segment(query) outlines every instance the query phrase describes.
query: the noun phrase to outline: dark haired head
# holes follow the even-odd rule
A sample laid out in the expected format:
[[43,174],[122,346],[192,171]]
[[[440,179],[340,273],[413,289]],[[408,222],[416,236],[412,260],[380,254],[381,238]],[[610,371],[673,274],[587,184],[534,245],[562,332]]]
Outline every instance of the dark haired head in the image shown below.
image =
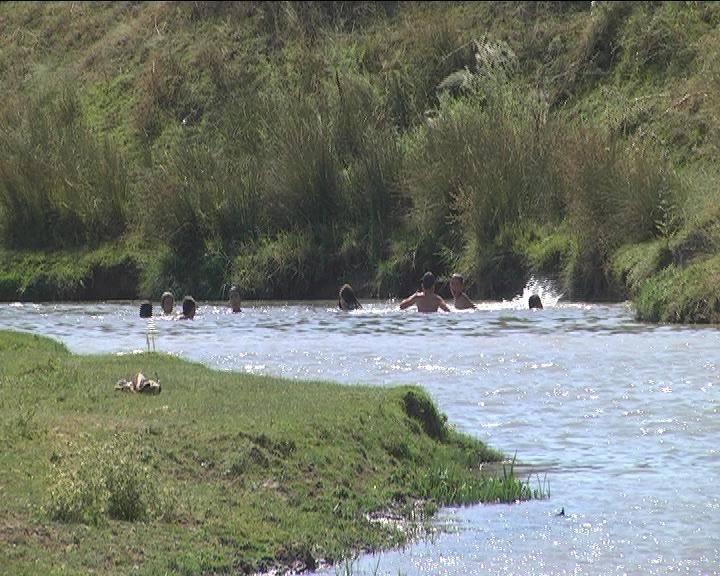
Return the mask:
[[530,309],[542,309],[543,307],[542,302],[540,298],[537,294],[534,294],[529,297],[528,303]]
[[141,302],[139,312],[141,318],[152,318],[152,304],[148,300]]
[[186,317],[192,318],[195,314],[196,308],[196,302],[192,296],[185,296],[182,303],[183,315]]
[[349,284],[346,284],[341,287],[339,294],[339,307],[344,310],[343,303],[344,302],[348,310],[353,310],[361,307],[361,306],[352,288]]
[[422,280],[422,285],[423,289],[429,289],[434,287],[435,281],[435,277],[432,272],[428,271],[423,275]]

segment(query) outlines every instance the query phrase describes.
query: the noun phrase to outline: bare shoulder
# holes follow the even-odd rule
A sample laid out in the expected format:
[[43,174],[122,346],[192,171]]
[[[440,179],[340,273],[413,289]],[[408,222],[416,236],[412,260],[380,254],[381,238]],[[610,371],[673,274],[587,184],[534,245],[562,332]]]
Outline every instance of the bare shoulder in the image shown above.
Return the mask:
[[409,296],[400,303],[400,309],[404,309],[409,307],[415,303],[417,301],[419,293],[415,293]]
[[465,293],[464,292],[461,296],[465,308],[475,308],[475,305]]

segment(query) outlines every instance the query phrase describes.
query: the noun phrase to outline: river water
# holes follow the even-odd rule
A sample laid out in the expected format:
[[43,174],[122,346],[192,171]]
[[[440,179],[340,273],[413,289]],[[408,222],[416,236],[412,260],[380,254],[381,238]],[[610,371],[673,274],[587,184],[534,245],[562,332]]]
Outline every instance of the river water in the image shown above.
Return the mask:
[[[458,428],[535,467],[550,486],[550,499],[511,505],[485,505],[441,510],[435,535],[402,549],[359,558],[354,573],[426,575],[645,574],[719,574],[720,570],[720,333],[716,328],[661,326],[636,323],[628,305],[564,304],[546,292],[544,311],[528,311],[525,297],[502,303],[483,303],[476,311],[431,315],[398,310],[394,302],[367,302],[359,312],[341,313],[330,302],[248,304],[241,314],[231,314],[225,306],[202,305],[193,323],[155,319],[157,349],[202,362],[218,369],[384,386],[399,383],[417,383],[426,388]],[[52,336],[77,353],[128,353],[146,348],[147,321],[139,319],[137,304],[0,304],[0,327]]]

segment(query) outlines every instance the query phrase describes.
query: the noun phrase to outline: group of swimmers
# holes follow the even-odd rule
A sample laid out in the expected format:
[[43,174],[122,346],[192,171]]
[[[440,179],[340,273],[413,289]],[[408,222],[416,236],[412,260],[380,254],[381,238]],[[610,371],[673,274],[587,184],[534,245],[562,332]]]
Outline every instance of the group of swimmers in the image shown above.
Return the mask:
[[[197,304],[195,300],[192,296],[188,295],[183,298],[182,305],[182,311],[179,315],[175,316],[175,300],[172,292],[167,291],[162,294],[160,302],[162,311],[164,316],[173,318],[179,320],[190,320],[194,319],[197,309]],[[241,312],[241,301],[239,289],[233,285],[228,292],[229,306],[233,313],[237,313]],[[149,302],[141,304],[140,312],[142,317],[148,317],[152,315],[152,308]]]
[[[415,305],[418,311],[424,313],[433,313],[440,309],[449,312],[449,308],[441,296],[435,293],[435,286],[436,280],[434,274],[428,270],[423,276],[421,282],[421,289],[401,302],[399,306],[401,311]],[[472,309],[477,308],[464,291],[464,277],[458,273],[452,275],[449,284],[453,299],[453,305],[456,310]],[[341,310],[353,310],[362,307],[349,284],[345,284],[340,290],[338,305]],[[528,304],[530,309],[543,309],[542,302],[537,294],[530,296]]]
[[[436,312],[439,308],[446,311],[450,311],[443,299],[435,293],[435,275],[431,272],[425,272],[421,282],[421,290],[407,298],[400,303],[400,309],[405,309],[413,305],[417,307],[418,311],[423,313]],[[454,298],[454,305],[457,310],[472,308],[476,307],[464,292],[464,278],[459,274],[454,274],[450,281],[450,288]],[[340,290],[338,302],[338,306],[341,310],[348,311],[357,309],[362,307],[350,285],[346,283]]]
[[[449,313],[449,308],[441,296],[435,293],[436,280],[434,274],[428,271],[423,276],[421,282],[421,289],[401,302],[399,306],[401,311],[415,305],[418,311],[424,313],[436,312],[439,308]],[[453,298],[453,305],[456,310],[472,309],[477,308],[464,291],[464,277],[457,273],[452,275],[449,285]],[[349,284],[344,284],[339,291],[338,306],[343,312],[363,308]],[[182,300],[182,313],[174,317],[179,320],[192,320],[195,316],[197,309],[197,304],[193,297],[188,295]],[[162,294],[160,302],[163,315],[168,316],[174,316],[175,301],[174,296],[169,290]],[[241,313],[241,301],[239,289],[233,285],[228,292],[228,304],[233,313]],[[529,299],[529,308],[543,308],[542,303],[538,295],[532,295]],[[141,316],[148,317],[152,315],[152,308],[149,302],[141,304]]]

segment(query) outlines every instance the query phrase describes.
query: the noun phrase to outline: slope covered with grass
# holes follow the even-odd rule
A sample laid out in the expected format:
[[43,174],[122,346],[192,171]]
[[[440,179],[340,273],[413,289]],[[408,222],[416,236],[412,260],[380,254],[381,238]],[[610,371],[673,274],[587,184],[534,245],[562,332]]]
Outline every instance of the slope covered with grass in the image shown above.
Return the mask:
[[[127,252],[137,269],[136,293],[154,297],[167,287],[218,299],[230,283],[238,283],[247,297],[328,297],[348,279],[364,293],[385,296],[412,290],[426,268],[443,276],[457,270],[466,274],[476,298],[513,296],[531,273],[553,276],[570,298],[611,300],[639,295],[645,282],[672,265],[690,286],[702,275],[704,286],[717,286],[702,261],[716,254],[718,212],[717,163],[720,158],[720,8],[712,2],[535,2],[429,3],[367,2],[9,3],[0,5],[0,91],[4,104],[0,126],[0,228],[3,248],[11,253],[106,250],[108,243]],[[642,243],[683,244],[685,238],[696,238],[673,257],[650,262],[622,258]],[[20,284],[3,280],[17,275],[13,264],[0,264],[0,296],[7,299],[29,297]],[[681,321],[703,321],[708,317],[687,312],[661,316]],[[74,276],[80,294],[89,275]],[[61,297],[51,284],[41,297]],[[667,298],[693,298],[692,291]]]

